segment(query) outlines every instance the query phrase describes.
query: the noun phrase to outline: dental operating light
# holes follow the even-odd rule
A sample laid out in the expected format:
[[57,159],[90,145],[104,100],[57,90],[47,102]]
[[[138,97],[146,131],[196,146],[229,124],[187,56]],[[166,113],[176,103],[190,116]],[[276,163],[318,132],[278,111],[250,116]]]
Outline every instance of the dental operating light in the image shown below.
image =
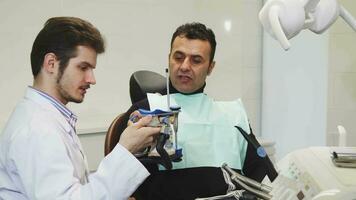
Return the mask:
[[302,29],[308,29],[315,33],[320,34],[329,28],[337,19],[339,15],[344,19],[346,23],[350,25],[355,32],[356,30],[356,21],[352,15],[341,5],[339,4],[337,0],[268,0],[259,13],[259,19],[265,30],[274,38],[279,41],[282,47],[287,51],[290,47],[289,39],[297,35]]

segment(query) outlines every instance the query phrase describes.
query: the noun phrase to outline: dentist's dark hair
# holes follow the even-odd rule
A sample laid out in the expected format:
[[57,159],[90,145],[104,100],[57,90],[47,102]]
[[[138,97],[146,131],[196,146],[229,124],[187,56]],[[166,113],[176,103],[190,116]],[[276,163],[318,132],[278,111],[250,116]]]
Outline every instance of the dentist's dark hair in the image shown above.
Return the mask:
[[210,63],[213,62],[216,48],[216,44],[215,35],[213,31],[209,28],[208,28],[203,24],[198,22],[194,22],[192,23],[187,23],[182,25],[177,28],[172,37],[171,42],[171,49],[172,51],[172,46],[174,41],[177,36],[181,37],[185,37],[188,39],[197,39],[207,41],[209,42],[211,48],[210,57]]
[[54,53],[60,62],[60,68],[59,66],[60,73],[63,73],[68,64],[70,58],[75,57],[77,52],[77,46],[81,45],[89,47],[95,50],[99,54],[104,52],[105,50],[104,40],[98,29],[88,22],[82,19],[74,17],[55,17],[48,19],[43,28],[39,33],[36,38],[33,44],[31,54],[31,61],[32,73],[35,78],[41,70],[43,64],[44,58],[47,53]]

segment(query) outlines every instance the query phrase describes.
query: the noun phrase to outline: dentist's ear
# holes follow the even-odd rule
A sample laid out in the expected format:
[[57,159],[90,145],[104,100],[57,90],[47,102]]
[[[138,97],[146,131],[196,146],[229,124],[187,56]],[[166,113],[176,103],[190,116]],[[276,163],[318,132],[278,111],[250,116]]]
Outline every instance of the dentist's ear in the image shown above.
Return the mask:
[[215,66],[215,61],[212,61],[209,66],[208,68],[208,72],[207,75],[209,76],[213,70]]
[[51,74],[55,72],[56,71],[55,66],[55,65],[57,61],[56,55],[53,53],[47,53],[44,57],[43,64],[43,68],[47,73],[51,73]]

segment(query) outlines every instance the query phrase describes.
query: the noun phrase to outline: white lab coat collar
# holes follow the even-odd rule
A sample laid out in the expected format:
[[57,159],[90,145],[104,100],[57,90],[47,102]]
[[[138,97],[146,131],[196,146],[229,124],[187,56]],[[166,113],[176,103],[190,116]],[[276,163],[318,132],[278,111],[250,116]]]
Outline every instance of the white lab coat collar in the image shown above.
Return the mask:
[[64,130],[69,136],[62,135],[63,142],[66,146],[67,152],[73,164],[74,170],[74,176],[78,178],[82,184],[88,183],[88,178],[89,172],[87,160],[82,147],[80,143],[79,139],[74,130],[61,112],[47,99],[39,94],[34,88],[28,87],[26,91],[25,98],[30,100],[36,103],[43,108],[50,111],[50,112],[54,112],[53,116],[57,119],[61,126]]
[[36,90],[31,87],[28,87],[26,91],[25,98],[26,99],[28,99],[36,103],[42,107],[43,108],[52,112],[55,112],[56,119],[59,120],[60,123],[65,130],[66,132],[70,134],[71,130],[71,127],[64,116],[60,112],[56,107],[54,107],[50,101],[42,96],[36,92]]

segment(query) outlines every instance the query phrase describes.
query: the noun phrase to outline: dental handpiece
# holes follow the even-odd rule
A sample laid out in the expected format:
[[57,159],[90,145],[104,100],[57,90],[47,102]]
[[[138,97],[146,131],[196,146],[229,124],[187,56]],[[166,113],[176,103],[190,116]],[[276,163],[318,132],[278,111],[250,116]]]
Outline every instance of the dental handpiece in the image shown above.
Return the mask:
[[231,178],[247,190],[256,194],[257,195],[262,196],[260,197],[266,199],[270,199],[273,197],[267,193],[269,193],[272,191],[272,187],[269,186],[258,182],[254,180],[247,177],[241,175],[233,170],[225,163],[222,166],[222,168],[226,170],[230,175],[231,173]]

